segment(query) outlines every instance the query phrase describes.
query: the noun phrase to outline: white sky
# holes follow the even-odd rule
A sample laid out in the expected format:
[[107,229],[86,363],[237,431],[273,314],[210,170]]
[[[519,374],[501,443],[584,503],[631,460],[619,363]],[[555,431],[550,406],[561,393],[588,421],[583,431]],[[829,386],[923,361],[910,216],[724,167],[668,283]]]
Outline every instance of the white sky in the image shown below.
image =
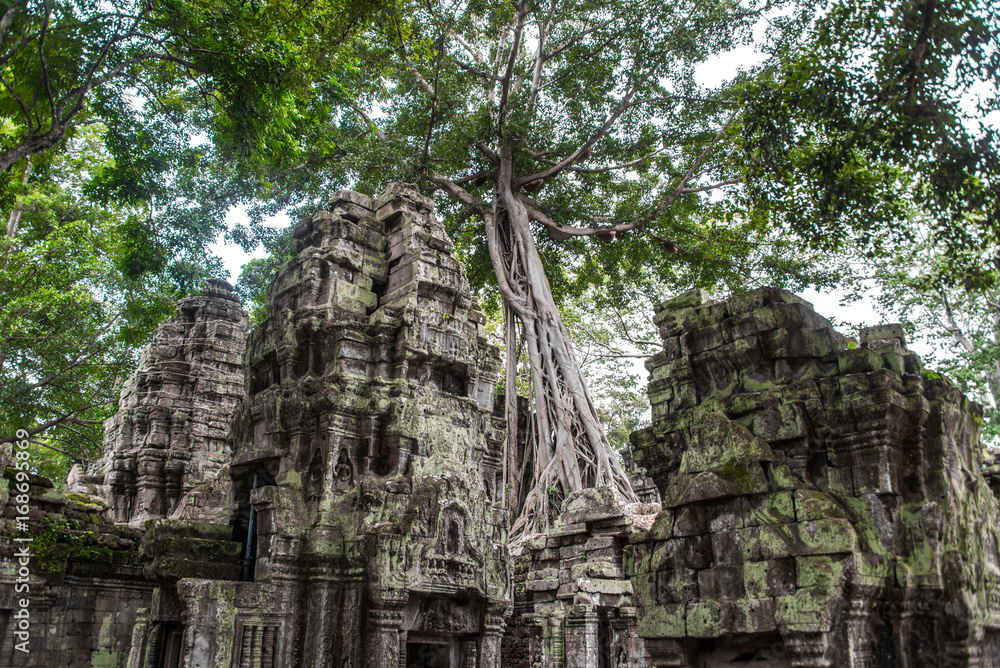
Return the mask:
[[[251,259],[265,257],[266,253],[260,245],[253,253],[247,254],[238,245],[221,240],[209,246],[211,251],[222,259],[223,265],[229,274],[228,280],[235,284],[244,265]],[[238,206],[227,213],[226,220],[227,227],[231,230],[238,224],[250,224],[245,206]],[[265,223],[275,229],[281,229],[291,224],[291,218],[283,212],[275,216],[266,219]]]

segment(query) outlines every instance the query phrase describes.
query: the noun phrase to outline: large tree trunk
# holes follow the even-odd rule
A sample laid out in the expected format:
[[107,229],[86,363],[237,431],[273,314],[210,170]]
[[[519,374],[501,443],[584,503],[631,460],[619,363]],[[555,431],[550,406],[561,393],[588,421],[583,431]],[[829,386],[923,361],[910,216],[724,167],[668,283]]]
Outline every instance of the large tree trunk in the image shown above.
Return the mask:
[[[557,308],[531,232],[527,211],[511,189],[512,160],[509,154],[502,154],[492,213],[486,221],[489,252],[509,312],[516,315],[521,324],[530,367],[534,408],[533,471],[531,488],[515,495],[513,508],[518,514],[511,534],[531,535],[551,525],[562,501],[568,494],[589,487],[606,486],[616,490],[624,502],[634,502],[636,498],[601,425]],[[515,470],[508,472],[508,483],[518,474]],[[516,389],[507,387],[508,395]]]

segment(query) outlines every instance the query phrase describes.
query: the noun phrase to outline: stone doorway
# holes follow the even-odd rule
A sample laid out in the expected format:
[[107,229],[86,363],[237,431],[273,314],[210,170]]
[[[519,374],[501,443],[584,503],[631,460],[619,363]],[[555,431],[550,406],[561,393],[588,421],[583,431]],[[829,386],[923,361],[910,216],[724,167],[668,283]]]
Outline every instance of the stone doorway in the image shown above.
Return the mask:
[[175,622],[165,622],[163,625],[163,631],[162,648],[158,664],[158,668],[178,668],[180,665],[182,649],[183,628],[182,624]]
[[769,646],[753,649],[719,648],[709,651],[702,651],[697,654],[694,664],[695,668],[792,668],[792,664],[784,649],[784,645],[778,641]]
[[408,642],[406,646],[406,668],[453,668],[452,657],[452,647],[451,643]]

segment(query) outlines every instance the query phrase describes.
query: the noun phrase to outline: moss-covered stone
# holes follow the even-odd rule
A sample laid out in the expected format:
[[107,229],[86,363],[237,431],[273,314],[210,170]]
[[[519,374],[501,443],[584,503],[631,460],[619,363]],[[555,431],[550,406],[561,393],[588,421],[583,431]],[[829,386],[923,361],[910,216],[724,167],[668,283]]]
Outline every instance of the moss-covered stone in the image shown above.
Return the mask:
[[[1000,562],[997,501],[980,475],[976,409],[946,380],[921,373],[919,360],[905,349],[905,339],[897,325],[863,331],[860,346],[851,346],[806,304],[779,291],[764,289],[715,303],[693,301],[658,315],[665,353],[650,360],[653,421],[632,443],[637,459],[662,491],[665,510],[648,530],[629,540],[634,557],[628,561],[640,606],[640,635],[658,642],[646,644],[653,661],[671,665],[717,661],[722,655],[685,653],[704,637],[729,647],[753,647],[755,634],[775,633],[793,665],[918,664],[943,661],[972,667],[979,656],[1000,657]],[[685,636],[672,645],[655,624],[670,625],[659,612],[643,617],[643,610],[685,602]],[[901,608],[883,602],[907,601]]]

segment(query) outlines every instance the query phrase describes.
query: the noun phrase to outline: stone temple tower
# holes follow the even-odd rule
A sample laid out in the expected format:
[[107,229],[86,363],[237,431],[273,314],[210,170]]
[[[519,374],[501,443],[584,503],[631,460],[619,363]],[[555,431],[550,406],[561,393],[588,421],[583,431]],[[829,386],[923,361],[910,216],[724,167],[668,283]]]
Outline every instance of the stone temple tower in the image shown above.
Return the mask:
[[503,425],[492,413],[500,362],[497,349],[489,343],[461,266],[430,200],[397,183],[376,200],[354,192],[336,192],[327,207],[295,228],[298,254],[281,269],[270,291],[267,318],[248,339],[248,397],[236,411],[231,435],[232,523],[243,552],[242,582],[183,579],[176,586],[185,612],[184,666],[364,666],[394,668],[404,665],[498,666],[507,583],[505,513],[495,505]]
[[165,518],[174,510],[182,496],[215,475],[229,458],[226,442],[232,413],[245,395],[243,359],[248,319],[230,285],[222,280],[210,279],[202,295],[181,300],[177,305],[177,315],[157,329],[150,344],[144,350],[136,371],[123,383],[119,412],[105,423],[103,467],[115,521],[138,525],[146,520]]

